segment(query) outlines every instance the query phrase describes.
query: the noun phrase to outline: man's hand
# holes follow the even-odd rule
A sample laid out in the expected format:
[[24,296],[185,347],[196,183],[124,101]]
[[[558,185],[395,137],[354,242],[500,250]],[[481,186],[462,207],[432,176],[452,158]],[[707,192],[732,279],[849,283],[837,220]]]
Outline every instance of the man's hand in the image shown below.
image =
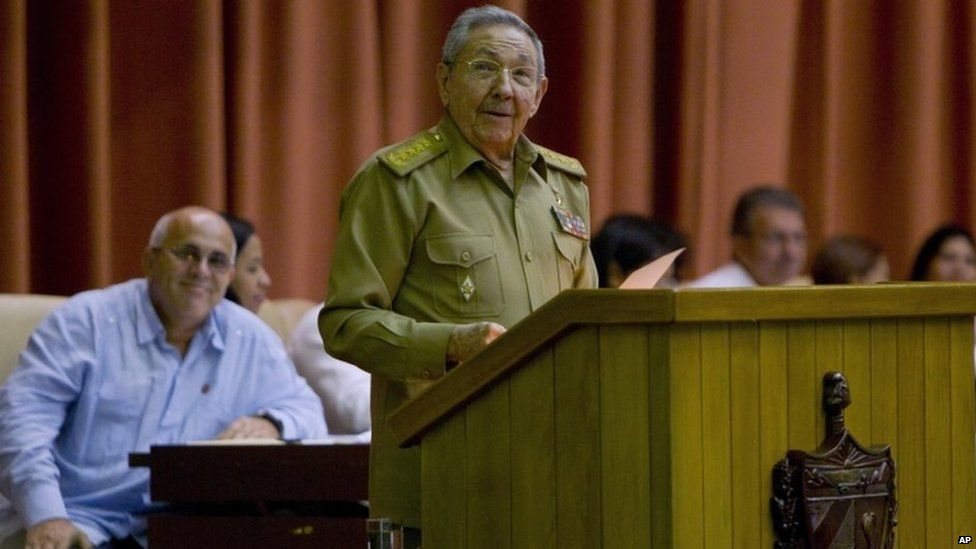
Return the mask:
[[53,519],[36,524],[27,530],[25,549],[68,549],[72,547],[78,547],[82,549],[92,549],[92,545],[85,533],[76,527],[73,523],[66,519]]
[[242,439],[265,438],[279,438],[280,434],[274,424],[267,419],[261,417],[247,416],[242,416],[237,419],[224,431],[216,439]]
[[454,328],[448,341],[446,359],[448,364],[455,364],[463,362],[484,348],[506,331],[503,326],[493,322],[478,322],[478,323],[459,325]]

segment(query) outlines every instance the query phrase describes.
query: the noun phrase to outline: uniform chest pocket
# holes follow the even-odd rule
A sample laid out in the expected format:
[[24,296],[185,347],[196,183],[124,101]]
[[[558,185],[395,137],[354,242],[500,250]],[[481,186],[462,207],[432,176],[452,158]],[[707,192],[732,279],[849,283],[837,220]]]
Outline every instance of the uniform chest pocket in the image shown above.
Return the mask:
[[553,240],[557,251],[554,255],[557,263],[556,268],[558,275],[560,291],[573,288],[575,283],[575,277],[581,261],[585,242],[577,237],[559,232],[552,232]]
[[437,313],[447,317],[486,317],[497,316],[504,308],[504,299],[501,283],[500,268],[493,234],[449,234],[429,237],[426,242],[426,252],[433,266],[430,288],[432,300]]

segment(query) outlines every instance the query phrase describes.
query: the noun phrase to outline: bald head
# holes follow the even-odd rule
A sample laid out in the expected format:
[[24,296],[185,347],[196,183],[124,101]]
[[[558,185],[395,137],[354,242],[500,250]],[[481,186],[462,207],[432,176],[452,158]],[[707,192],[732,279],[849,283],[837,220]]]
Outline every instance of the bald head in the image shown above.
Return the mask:
[[231,257],[236,257],[236,246],[230,226],[226,222],[218,213],[205,207],[195,206],[186,206],[166,213],[156,223],[150,235],[148,246],[152,248],[158,248],[162,246],[173,222],[187,223],[195,221],[205,223],[216,220],[226,228],[232,243]]
[[191,336],[223,298],[227,287],[234,275],[235,241],[230,227],[218,213],[204,207],[190,206],[172,211],[161,217],[152,231],[144,257],[144,264],[151,300],[169,335],[179,332]]

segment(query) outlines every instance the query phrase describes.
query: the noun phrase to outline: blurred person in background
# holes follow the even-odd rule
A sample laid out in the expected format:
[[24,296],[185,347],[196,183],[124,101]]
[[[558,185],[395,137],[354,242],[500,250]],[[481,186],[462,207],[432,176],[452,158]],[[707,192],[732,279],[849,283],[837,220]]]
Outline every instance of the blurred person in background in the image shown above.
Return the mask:
[[793,192],[786,188],[766,185],[753,188],[742,194],[738,200],[734,211],[731,229],[733,257],[731,262],[690,283],[688,287],[704,288],[711,287],[747,287],[777,285],[795,283],[805,265],[807,256],[807,236],[804,217],[805,211],[801,201]]
[[815,284],[867,284],[890,281],[890,267],[885,254],[880,245],[872,241],[854,235],[839,235],[826,241],[815,258],[811,267],[811,274]]
[[910,276],[911,281],[968,282],[976,280],[976,245],[972,234],[966,229],[957,225],[948,224],[938,228],[924,241],[916,256]]
[[231,228],[237,246],[236,267],[236,274],[227,289],[226,298],[240,305],[256,314],[267,298],[267,292],[271,285],[271,279],[264,267],[263,260],[263,248],[261,239],[256,233],[255,226],[249,221],[222,211],[221,215]]
[[322,401],[330,434],[338,435],[363,433],[371,429],[370,396],[370,374],[349,363],[330,356],[325,350],[323,339],[318,327],[318,318],[322,304],[307,311],[296,324],[287,343],[289,354],[298,372],[309,384]]
[[[687,246],[685,237],[680,233],[668,225],[645,216],[630,214],[617,214],[607,219],[591,243],[591,249],[598,273],[600,288],[616,288],[635,270],[670,252]],[[680,255],[658,283],[656,287],[675,287],[678,283],[677,273],[684,255]]]

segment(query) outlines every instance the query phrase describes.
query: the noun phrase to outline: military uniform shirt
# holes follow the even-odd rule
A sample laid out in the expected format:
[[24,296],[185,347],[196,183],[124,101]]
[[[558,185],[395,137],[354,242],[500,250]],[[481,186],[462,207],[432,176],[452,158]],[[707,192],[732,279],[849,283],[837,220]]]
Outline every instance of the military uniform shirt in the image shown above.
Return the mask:
[[597,276],[588,245],[589,207],[584,170],[577,160],[538,147],[522,136],[515,147],[514,184],[511,189],[496,169],[463,136],[447,114],[438,125],[399,144],[381,150],[366,162],[342,194],[339,229],[326,302],[319,321],[328,352],[373,373],[371,401],[373,426],[370,484],[371,514],[411,527],[420,527],[419,449],[398,449],[385,417],[415,394],[419,388],[444,374],[447,342],[454,325],[490,320],[509,328],[566,288],[596,288]]

